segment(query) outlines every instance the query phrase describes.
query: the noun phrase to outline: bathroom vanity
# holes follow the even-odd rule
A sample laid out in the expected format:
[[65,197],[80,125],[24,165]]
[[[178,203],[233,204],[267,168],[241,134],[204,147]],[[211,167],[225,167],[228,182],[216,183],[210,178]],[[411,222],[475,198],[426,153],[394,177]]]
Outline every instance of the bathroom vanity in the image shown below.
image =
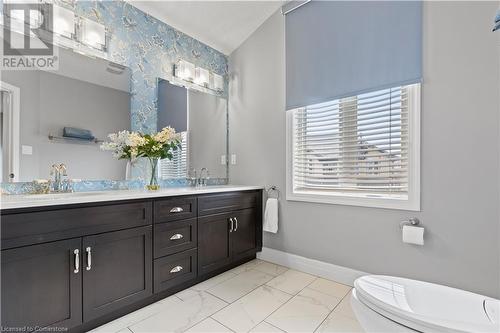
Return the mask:
[[68,328],[72,331],[86,331],[181,290],[254,258],[262,246],[262,189],[258,187],[222,186],[202,188],[168,189],[157,192],[133,191],[114,191],[95,193],[68,194],[61,199],[30,201],[29,196],[24,200],[12,201],[7,197],[2,198],[1,225],[1,304],[9,304],[1,309],[2,327],[33,327]]

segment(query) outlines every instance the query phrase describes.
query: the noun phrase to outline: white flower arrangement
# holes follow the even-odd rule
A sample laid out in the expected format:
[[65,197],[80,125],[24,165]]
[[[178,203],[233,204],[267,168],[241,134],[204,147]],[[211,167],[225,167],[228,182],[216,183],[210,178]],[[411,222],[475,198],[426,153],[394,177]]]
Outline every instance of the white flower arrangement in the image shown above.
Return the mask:
[[129,159],[133,161],[139,157],[145,157],[159,159],[172,158],[172,154],[171,151],[177,149],[179,146],[181,138],[179,134],[178,135],[172,127],[165,127],[158,133],[150,135],[137,132],[130,132],[126,130],[115,133],[109,134],[110,142],[105,142],[101,145],[101,149],[107,151],[111,151],[114,157],[118,159]]

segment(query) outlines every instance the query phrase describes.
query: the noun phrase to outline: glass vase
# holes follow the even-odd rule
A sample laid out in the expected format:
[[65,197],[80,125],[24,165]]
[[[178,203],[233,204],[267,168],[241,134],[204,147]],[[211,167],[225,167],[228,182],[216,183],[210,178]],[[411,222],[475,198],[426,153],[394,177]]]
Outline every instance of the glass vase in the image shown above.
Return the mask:
[[157,169],[159,160],[159,158],[156,158],[148,157],[150,164],[151,170],[151,174],[149,184],[145,186],[148,190],[155,191],[160,189],[160,186],[158,182],[158,173]]

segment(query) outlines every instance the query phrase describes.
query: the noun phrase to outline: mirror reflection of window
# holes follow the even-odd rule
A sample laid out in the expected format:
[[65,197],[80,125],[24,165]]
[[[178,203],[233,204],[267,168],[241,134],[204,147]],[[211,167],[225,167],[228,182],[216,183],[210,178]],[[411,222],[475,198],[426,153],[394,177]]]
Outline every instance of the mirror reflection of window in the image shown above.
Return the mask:
[[188,155],[187,149],[188,145],[188,135],[187,131],[183,131],[185,132],[181,132],[181,143],[179,148],[173,152],[173,157],[171,160],[165,159],[160,162],[159,175],[161,179],[176,179],[183,178],[187,177],[187,167],[188,163],[187,159]]
[[226,158],[227,152],[227,100],[219,96],[174,84],[166,80],[158,79],[158,130],[167,126],[171,126],[178,132],[182,133],[181,149],[175,151],[172,160],[164,160],[160,162],[159,175],[160,179],[179,179],[194,174],[193,169],[199,173],[202,168],[207,168],[211,178],[227,178],[227,172]]

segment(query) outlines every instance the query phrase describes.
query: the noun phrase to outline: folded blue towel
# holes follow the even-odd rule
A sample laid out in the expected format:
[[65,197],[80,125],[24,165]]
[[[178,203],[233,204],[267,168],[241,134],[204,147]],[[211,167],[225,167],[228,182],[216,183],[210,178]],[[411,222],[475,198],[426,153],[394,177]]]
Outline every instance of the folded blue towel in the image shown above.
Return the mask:
[[82,139],[91,141],[95,139],[95,138],[90,130],[76,128],[70,127],[64,127],[63,132],[63,136],[65,137]]
[[495,25],[492,31],[495,31],[500,29],[500,8],[497,12],[496,16],[494,22],[495,20]]

